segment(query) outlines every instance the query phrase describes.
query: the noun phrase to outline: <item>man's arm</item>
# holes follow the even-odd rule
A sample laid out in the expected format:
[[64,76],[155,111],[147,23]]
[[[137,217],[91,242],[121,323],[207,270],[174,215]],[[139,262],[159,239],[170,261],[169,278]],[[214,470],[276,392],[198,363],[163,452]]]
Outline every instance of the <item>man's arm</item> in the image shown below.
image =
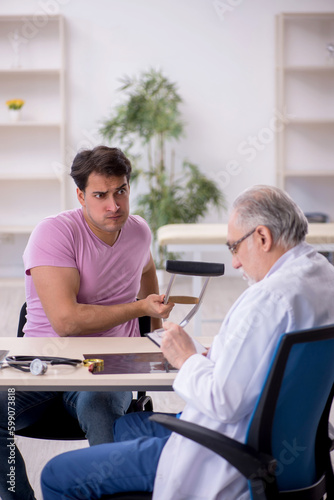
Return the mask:
[[167,318],[174,304],[163,305],[163,295],[152,294],[141,300],[133,303],[106,306],[102,305],[81,304],[77,302],[77,296],[81,279],[76,268],[41,266],[30,269],[33,281],[44,310],[53,328],[58,335],[63,336],[89,335],[107,330],[135,318],[147,315],[156,318]]
[[[143,270],[141,281],[141,287],[138,296],[139,300],[145,298],[151,294],[159,294],[159,287],[156,272],[156,268],[151,254],[150,260],[147,266]],[[161,328],[162,324],[162,319],[158,318],[151,317],[151,329],[152,331],[156,329]]]

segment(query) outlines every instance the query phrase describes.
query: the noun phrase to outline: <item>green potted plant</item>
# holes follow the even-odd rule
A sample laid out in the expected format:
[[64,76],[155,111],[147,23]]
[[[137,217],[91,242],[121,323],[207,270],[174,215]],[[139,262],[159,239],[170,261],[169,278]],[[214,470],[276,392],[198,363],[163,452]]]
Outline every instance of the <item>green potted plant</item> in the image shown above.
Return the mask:
[[[211,206],[220,209],[224,207],[224,196],[215,183],[204,175],[197,165],[185,160],[179,169],[175,169],[175,156],[171,142],[181,139],[184,129],[184,124],[181,118],[180,106],[182,101],[175,84],[171,82],[159,71],[152,69],[142,73],[137,77],[123,77],[120,91],[125,94],[125,100],[113,110],[111,116],[103,121],[100,131],[104,139],[123,148],[132,159],[134,166],[133,180],[140,178],[145,180],[146,192],[138,196],[136,210],[150,225],[153,239],[153,253],[157,267],[162,268],[166,255],[163,248],[157,246],[157,229],[165,224],[182,223],[194,223],[207,214]],[[132,152],[138,144],[146,148],[146,159],[141,155],[136,155]]]

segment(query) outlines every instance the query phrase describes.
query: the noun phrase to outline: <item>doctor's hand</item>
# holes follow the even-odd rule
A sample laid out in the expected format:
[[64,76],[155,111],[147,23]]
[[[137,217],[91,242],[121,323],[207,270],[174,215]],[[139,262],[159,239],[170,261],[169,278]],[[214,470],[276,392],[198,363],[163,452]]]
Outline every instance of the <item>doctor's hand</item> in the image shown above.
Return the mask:
[[180,369],[184,362],[191,356],[196,353],[196,349],[190,336],[185,331],[185,330],[178,325],[170,322],[165,322],[163,325],[165,332],[162,339],[161,345],[161,349],[165,357],[172,366],[178,369]]
[[145,315],[150,316],[152,318],[160,318],[165,319],[169,317],[169,315],[175,304],[171,303],[164,304],[164,295],[150,294],[146,298],[139,301],[144,308]]

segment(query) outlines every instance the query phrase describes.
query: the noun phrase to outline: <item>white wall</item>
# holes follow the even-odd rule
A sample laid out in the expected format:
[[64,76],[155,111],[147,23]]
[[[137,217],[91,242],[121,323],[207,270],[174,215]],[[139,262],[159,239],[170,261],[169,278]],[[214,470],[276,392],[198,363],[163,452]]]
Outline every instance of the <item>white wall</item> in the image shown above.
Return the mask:
[[[225,193],[228,203],[243,189],[255,183],[275,184],[275,141],[264,144],[261,140],[263,129],[271,126],[276,113],[275,104],[275,14],[281,12],[318,11],[332,11],[334,6],[334,0],[95,0],[0,0],[0,14],[18,13],[29,14],[61,13],[65,16],[67,45],[66,53],[67,123],[67,155],[69,163],[79,147],[92,146],[102,141],[97,132],[99,123],[119,100],[119,78],[125,74],[133,75],[152,66],[162,69],[167,77],[179,83],[179,90],[184,99],[183,108],[187,137],[176,146],[177,157],[181,160],[185,157],[197,164],[215,179]],[[68,207],[76,206],[74,186],[69,179],[68,188]],[[206,220],[211,222],[226,221],[227,215],[212,213]],[[251,154],[247,145],[250,137],[257,137],[258,151],[253,146]]]

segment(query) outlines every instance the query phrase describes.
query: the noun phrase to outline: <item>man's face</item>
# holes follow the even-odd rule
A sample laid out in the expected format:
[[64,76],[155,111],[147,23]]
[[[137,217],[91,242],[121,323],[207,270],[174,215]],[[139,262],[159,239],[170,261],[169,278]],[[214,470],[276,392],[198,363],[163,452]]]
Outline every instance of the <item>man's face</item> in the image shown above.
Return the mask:
[[117,177],[115,176],[105,176],[93,172],[89,175],[87,185],[84,192],[77,188],[77,193],[78,199],[82,206],[85,219],[91,230],[101,239],[109,244],[113,244],[116,240],[121,229],[124,225],[129,215],[129,200],[130,188],[126,176]]
[[[256,231],[251,234],[237,245],[232,256],[232,266],[242,272],[244,278],[248,281],[249,285],[253,284],[263,279],[267,271],[264,266],[263,259],[260,248],[258,244],[258,236]],[[251,231],[241,229],[235,222],[236,220],[236,213],[232,213],[228,225],[228,241],[229,245],[232,245],[244,236]]]

